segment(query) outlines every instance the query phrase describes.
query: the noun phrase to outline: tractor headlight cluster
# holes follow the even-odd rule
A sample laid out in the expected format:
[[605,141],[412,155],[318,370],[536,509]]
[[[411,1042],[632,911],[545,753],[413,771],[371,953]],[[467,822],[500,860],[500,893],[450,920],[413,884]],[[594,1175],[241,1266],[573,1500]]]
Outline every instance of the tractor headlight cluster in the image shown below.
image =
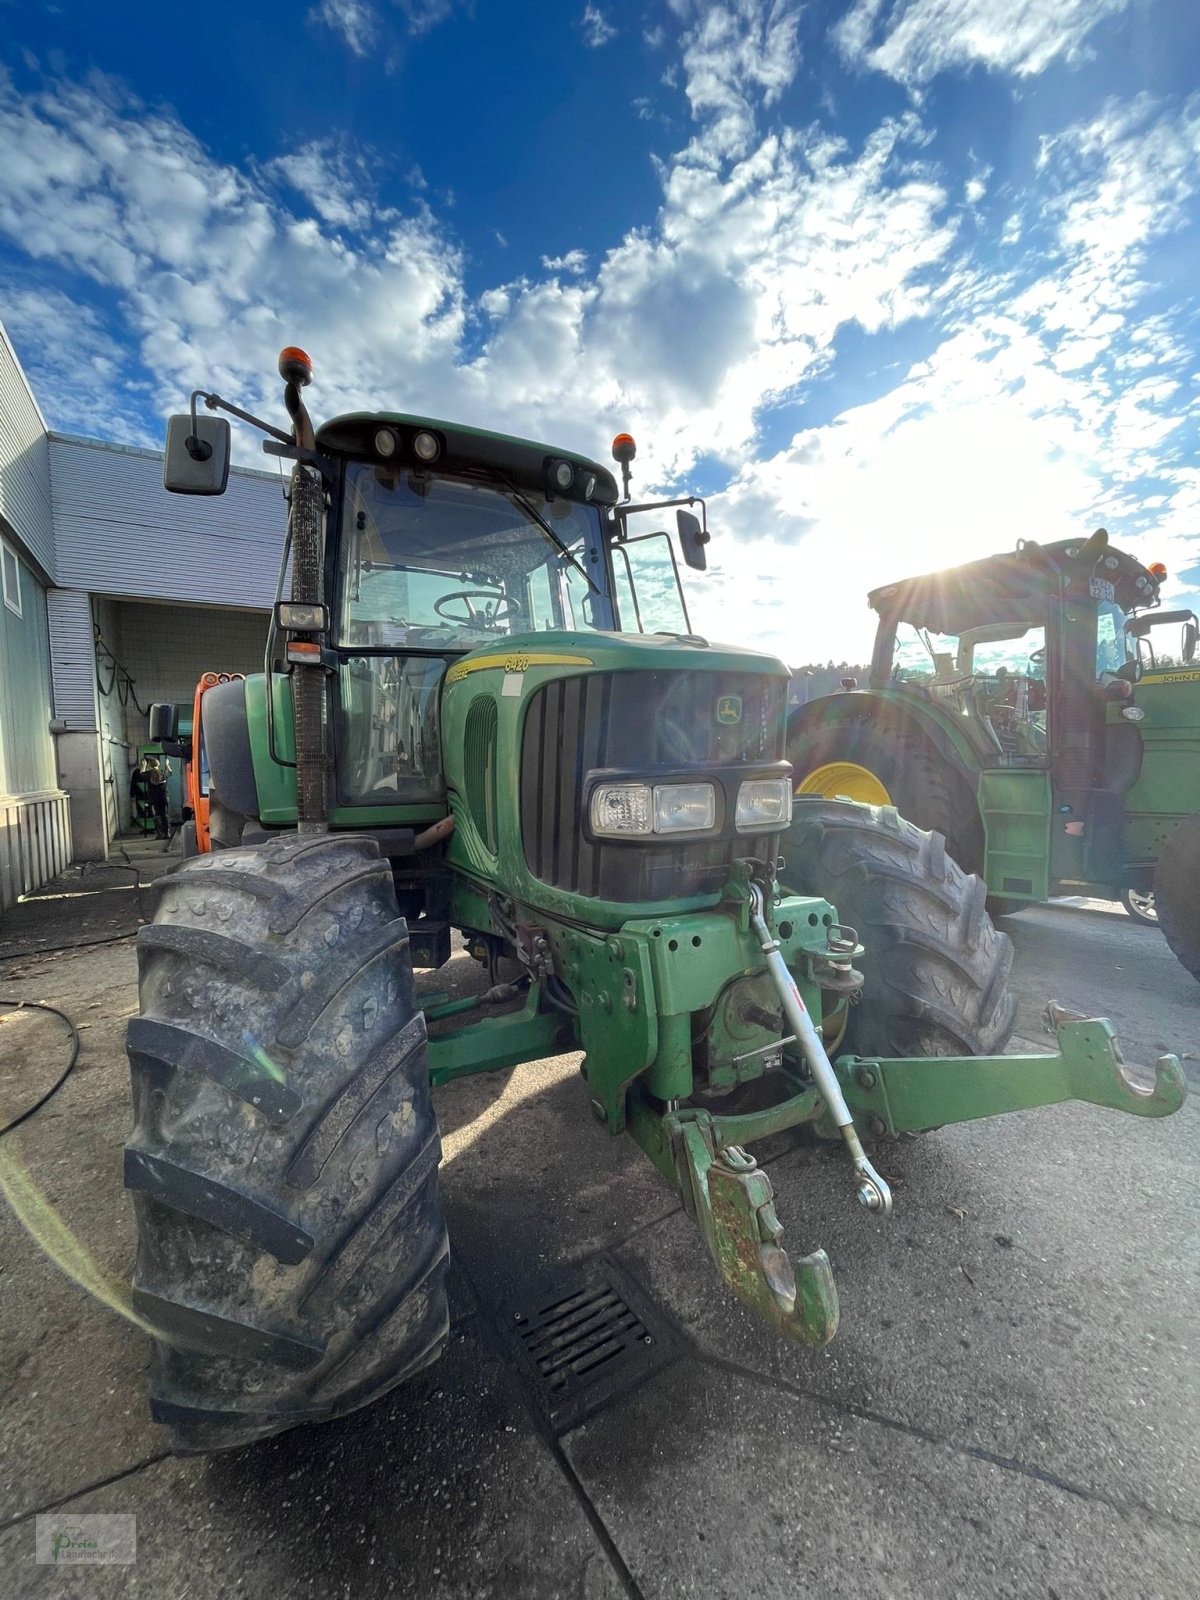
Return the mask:
[[545,465],[546,481],[550,492],[573,496],[587,501],[591,500],[597,490],[597,479],[595,473],[587,470],[584,466],[562,458],[548,458]]
[[771,831],[780,829],[790,823],[792,814],[792,794],[790,778],[748,779],[740,785],[736,804],[735,825],[739,832]]
[[708,782],[653,785],[641,783],[619,782],[599,784],[593,791],[589,808],[591,832],[600,837],[630,837],[708,831],[716,825],[716,796],[714,784]]

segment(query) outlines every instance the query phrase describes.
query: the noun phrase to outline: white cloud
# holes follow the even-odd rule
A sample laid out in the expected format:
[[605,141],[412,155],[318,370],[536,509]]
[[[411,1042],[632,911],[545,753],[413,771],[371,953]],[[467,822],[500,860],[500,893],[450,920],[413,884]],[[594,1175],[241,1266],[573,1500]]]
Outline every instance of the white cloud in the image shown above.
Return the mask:
[[[1192,371],[1176,318],[1160,305],[1147,314],[1148,251],[1193,213],[1200,108],[1115,103],[1046,139],[1038,172],[1011,170],[982,207],[988,168],[940,169],[918,113],[890,116],[853,144],[815,125],[787,126],[778,109],[799,67],[798,9],[787,0],[671,0],[682,29],[677,49],[693,123],[687,142],[660,161],[658,213],[601,246],[544,256],[536,268],[514,250],[506,280],[471,288],[445,200],[426,190],[400,210],[377,201],[378,160],[347,140],[319,140],[241,170],[217,161],[173,116],[138,104],[112,84],[53,84],[22,98],[0,77],[0,234],[64,285],[77,308],[103,301],[119,308],[109,330],[84,314],[92,396],[110,386],[144,414],[175,409],[192,386],[208,385],[269,416],[278,412],[275,354],[284,343],[303,343],[317,359],[316,411],[396,406],[597,451],[622,427],[639,437],[638,492],[684,485],[697,460],[726,490],[713,498],[713,575],[700,581],[693,620],[713,636],[753,638],[789,655],[803,609],[805,654],[860,655],[870,624],[859,597],[872,582],[1104,519],[1136,541],[1148,526],[1138,495],[1161,497],[1153,552],[1177,566],[1200,517],[1200,477],[1183,445]],[[778,407],[818,400],[848,330],[882,334],[924,327],[923,358],[868,377],[877,398],[821,425],[803,419],[790,443],[761,459],[760,429],[778,427]],[[28,366],[45,371],[47,411],[68,426],[113,432],[102,410],[91,424],[72,405],[51,321],[25,308],[13,334]],[[1003,198],[1003,269],[988,264],[987,216]]]
[[[387,38],[391,32],[381,10],[370,0],[320,0],[308,14],[308,21],[324,24],[340,35],[352,53],[362,58],[380,54],[385,70],[391,71],[399,58]],[[403,19],[404,32],[413,37],[420,37],[430,32],[449,17],[456,8],[456,0],[390,0],[390,8]]]
[[976,169],[968,179],[964,188],[964,197],[969,207],[976,207],[987,192],[987,185],[992,173],[991,167],[983,166]]
[[712,4],[705,0],[677,0],[676,7],[692,24],[682,37],[682,59],[688,97],[695,117],[712,120],[703,141],[712,155],[727,158],[743,154],[753,141],[758,125],[757,106],[771,107],[793,80],[800,58],[798,30],[800,12],[795,0],[728,0],[728,4]]
[[97,311],[40,282],[0,278],[0,302],[5,327],[19,351],[32,388],[51,426],[61,431],[81,433],[145,447],[158,447],[162,442],[128,403],[145,386],[126,348],[108,333]]
[[1040,73],[1055,59],[1077,60],[1088,34],[1105,17],[1126,9],[1132,0],[857,0],[833,30],[833,37],[850,63],[885,73],[910,87],[924,86],[940,73],[976,65],[1025,77]]
[[[769,460],[747,463],[709,507],[715,527],[739,530],[738,542],[713,540],[713,570],[692,610],[696,626],[736,638],[733,616],[795,658],[862,658],[874,621],[853,599],[878,583],[1011,547],[1018,537],[1058,538],[1105,523],[1119,544],[1178,573],[1195,564],[1200,517],[1200,474],[1195,468],[1194,358],[1167,315],[1140,316],[1147,251],[1182,222],[1200,181],[1200,101],[1171,113],[1146,101],[1117,105],[1054,140],[1042,168],[1043,191],[1035,199],[1054,227],[1050,240],[1031,244],[1028,260],[1041,270],[1016,291],[1008,277],[968,270],[947,298],[948,331],[932,352],[877,401],[846,410],[827,426],[805,429]],[[781,594],[837,595],[838,603],[805,609],[804,643],[789,651]],[[1145,484],[1161,484],[1161,493],[1145,495]]]
[[361,57],[368,56],[380,36],[380,18],[370,0],[321,0],[309,14],[309,19],[324,24],[340,35],[353,53]]
[[[313,348],[323,411],[394,403],[591,448],[624,425],[644,440],[638,476],[645,485],[683,475],[701,453],[738,463],[752,444],[758,411],[828,364],[837,330],[850,321],[875,330],[930,310],[929,272],[954,241],[940,214],[947,197],[937,182],[906,174],[906,148],[923,137],[915,117],[887,123],[858,151],[815,131],[755,135],[756,107],[776,100],[795,57],[788,11],[745,2],[720,8],[716,36],[695,12],[683,42],[699,118],[692,142],[662,166],[662,204],[654,225],[619,238],[593,262],[576,250],[544,258],[544,278],[488,284],[469,300],[459,246],[423,200],[405,213],[376,204],[371,159],[346,142],[318,141],[243,172],[216,162],[178,122],[120,93],[59,84],[24,99],[0,84],[0,141],[17,155],[0,169],[0,230],[30,256],[111,292],[163,410],[200,382],[260,406],[274,405],[274,354],[286,342]],[[747,63],[744,83],[728,65],[714,90],[717,34]],[[736,97],[743,135],[728,155],[727,97]]]
[[566,273],[578,276],[586,270],[588,258],[586,252],[580,249],[574,249],[560,256],[555,257],[541,256],[541,265],[547,271],[553,273]]
[[330,139],[309,142],[294,153],[278,157],[262,169],[267,176],[279,178],[305,199],[317,217],[335,228],[361,229],[372,221],[385,221],[395,216],[395,212],[379,210],[374,203],[369,161],[363,152],[351,150],[345,143]]
[[589,1],[585,8],[579,23],[586,45],[591,48],[601,48],[617,36],[618,30],[610,24],[602,12]]

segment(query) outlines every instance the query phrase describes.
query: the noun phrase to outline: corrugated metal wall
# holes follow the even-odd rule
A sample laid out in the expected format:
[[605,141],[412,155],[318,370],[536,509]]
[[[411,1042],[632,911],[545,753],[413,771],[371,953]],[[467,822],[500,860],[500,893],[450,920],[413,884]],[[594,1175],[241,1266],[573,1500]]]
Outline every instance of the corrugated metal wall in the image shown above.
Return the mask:
[[49,725],[52,716],[46,594],[29,567],[18,559],[20,590],[20,615],[0,604],[0,796],[8,797],[57,790],[57,777],[53,743]]
[[48,592],[47,601],[53,681],[54,715],[72,731],[98,728],[91,600],[86,590],[54,589]]
[[0,326],[0,518],[7,526],[6,530],[24,545],[45,576],[53,576],[55,571],[48,443],[45,424],[2,326]]
[[0,604],[0,908],[8,907],[64,868],[72,858],[69,798],[59,787],[51,720],[50,660],[47,597],[41,578],[54,575],[54,549],[50,499],[49,448],[44,422],[5,334],[0,327],[0,530],[18,557],[19,612]]
[[50,435],[50,464],[58,582],[68,588],[130,597],[268,608],[273,600],[287,512],[278,478],[233,471],[225,495],[212,498],[170,495],[162,488],[162,459],[149,452]]

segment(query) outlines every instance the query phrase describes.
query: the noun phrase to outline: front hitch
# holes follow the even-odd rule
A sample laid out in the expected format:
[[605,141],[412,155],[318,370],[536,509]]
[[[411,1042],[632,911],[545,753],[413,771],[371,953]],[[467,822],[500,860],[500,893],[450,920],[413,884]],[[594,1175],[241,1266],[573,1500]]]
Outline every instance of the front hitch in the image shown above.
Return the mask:
[[[635,1093],[630,1102],[630,1131],[665,1177],[676,1186],[727,1287],[782,1335],[803,1345],[820,1346],[832,1339],[839,1323],[838,1296],[829,1259],[821,1248],[792,1262],[784,1248],[769,1177],[743,1145],[809,1122],[831,1137],[847,1135],[816,1080],[789,1099],[767,1110],[724,1116],[684,1105],[663,1113],[651,1098]],[[1126,1070],[1112,1025],[1105,1019],[1085,1019],[1051,1004],[1046,1015],[1059,1047],[1056,1054],[892,1059],[841,1057],[835,1065],[839,1094],[864,1132],[880,1135],[928,1130],[954,1123],[1074,1100],[1148,1117],[1168,1116],[1180,1108],[1187,1094],[1179,1059],[1169,1054],[1158,1059],[1153,1081],[1139,1081]]]

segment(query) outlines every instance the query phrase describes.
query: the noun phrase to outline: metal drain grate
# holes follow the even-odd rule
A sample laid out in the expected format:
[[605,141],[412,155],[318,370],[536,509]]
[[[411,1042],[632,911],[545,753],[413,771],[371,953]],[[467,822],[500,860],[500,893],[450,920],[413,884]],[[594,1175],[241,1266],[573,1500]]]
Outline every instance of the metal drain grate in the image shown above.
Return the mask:
[[679,1349],[671,1329],[624,1272],[608,1257],[590,1260],[584,1267],[541,1282],[532,1291],[510,1301],[503,1312],[502,1332],[518,1359],[518,1369],[538,1409],[554,1433],[566,1432],[673,1360]]

